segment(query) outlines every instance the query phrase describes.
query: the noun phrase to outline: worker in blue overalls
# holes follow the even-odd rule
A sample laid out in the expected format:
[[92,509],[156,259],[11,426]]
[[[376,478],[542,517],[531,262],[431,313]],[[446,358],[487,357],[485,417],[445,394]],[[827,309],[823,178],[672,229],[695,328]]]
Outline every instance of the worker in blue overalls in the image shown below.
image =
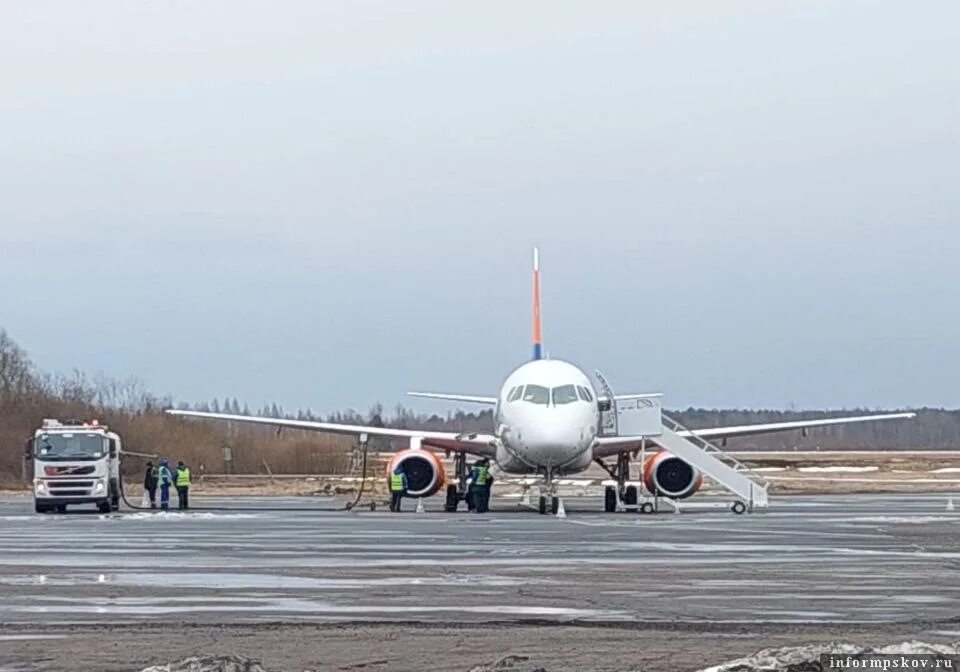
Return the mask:
[[173,479],[167,458],[162,458],[160,465],[157,472],[157,477],[161,495],[160,502],[160,506],[161,510],[167,510],[169,506],[170,489],[173,484]]

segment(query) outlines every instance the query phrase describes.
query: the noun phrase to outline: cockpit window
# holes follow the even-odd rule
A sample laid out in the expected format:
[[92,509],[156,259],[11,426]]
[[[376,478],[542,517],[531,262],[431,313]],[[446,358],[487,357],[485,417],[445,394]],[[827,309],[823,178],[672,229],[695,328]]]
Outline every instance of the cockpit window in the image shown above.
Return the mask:
[[589,389],[582,386],[578,386],[577,389],[579,393],[580,398],[585,401],[589,402],[593,402],[593,396]]
[[511,402],[518,400],[521,396],[523,391],[523,386],[519,386],[512,388],[508,396],[508,401]]
[[565,385],[553,388],[552,393],[553,401],[554,405],[561,405],[576,402],[578,397],[576,386],[572,385]]
[[550,393],[548,388],[537,385],[526,385],[522,397],[523,401],[545,405],[549,404]]

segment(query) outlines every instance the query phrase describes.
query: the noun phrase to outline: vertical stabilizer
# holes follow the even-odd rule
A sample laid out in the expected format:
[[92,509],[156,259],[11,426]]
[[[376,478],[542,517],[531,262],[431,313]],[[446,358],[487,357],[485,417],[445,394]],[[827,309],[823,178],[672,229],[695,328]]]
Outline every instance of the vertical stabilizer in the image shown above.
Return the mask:
[[542,343],[541,320],[540,295],[540,274],[539,249],[534,246],[533,253],[533,281],[534,285],[533,306],[533,359],[538,360],[543,358]]

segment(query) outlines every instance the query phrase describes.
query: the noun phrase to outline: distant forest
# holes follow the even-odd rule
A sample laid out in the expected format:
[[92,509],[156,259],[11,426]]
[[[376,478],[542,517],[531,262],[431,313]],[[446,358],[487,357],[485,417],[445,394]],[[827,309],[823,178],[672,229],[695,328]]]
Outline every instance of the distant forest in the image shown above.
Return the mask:
[[[337,473],[348,470],[354,439],[294,430],[276,430],[233,423],[187,421],[165,415],[162,410],[173,406],[197,410],[405,428],[462,431],[491,431],[492,411],[466,412],[452,410],[444,416],[419,414],[399,404],[390,411],[375,403],[365,415],[349,411],[320,415],[308,409],[287,410],[275,404],[254,410],[234,397],[189,404],[154,396],[136,379],[119,381],[101,375],[91,376],[76,370],[69,375],[44,373],[35,367],[25,350],[0,328],[0,480],[9,483],[20,479],[23,444],[44,418],[98,418],[120,432],[127,450],[183,459],[198,469],[201,464],[207,473],[221,473],[226,469],[238,473]],[[960,411],[923,408],[915,420],[864,424],[813,430],[806,436],[797,431],[729,441],[729,449],[960,449]],[[683,424],[692,428],[797,420],[832,414],[860,415],[877,409],[825,409],[800,411],[690,408],[668,412]],[[143,462],[130,460],[125,469],[139,471]],[[232,459],[228,465],[224,460],[224,447],[229,445]]]

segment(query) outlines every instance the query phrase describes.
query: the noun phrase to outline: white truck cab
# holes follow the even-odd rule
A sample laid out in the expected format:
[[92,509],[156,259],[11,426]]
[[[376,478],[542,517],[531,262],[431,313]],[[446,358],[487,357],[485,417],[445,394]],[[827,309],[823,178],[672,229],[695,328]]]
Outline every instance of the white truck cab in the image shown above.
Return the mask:
[[95,504],[102,514],[118,509],[120,496],[119,471],[121,441],[119,436],[94,420],[89,422],[72,420],[62,422],[46,418],[25,446],[25,458],[33,462],[33,481],[35,511],[39,513],[64,512],[68,505]]

